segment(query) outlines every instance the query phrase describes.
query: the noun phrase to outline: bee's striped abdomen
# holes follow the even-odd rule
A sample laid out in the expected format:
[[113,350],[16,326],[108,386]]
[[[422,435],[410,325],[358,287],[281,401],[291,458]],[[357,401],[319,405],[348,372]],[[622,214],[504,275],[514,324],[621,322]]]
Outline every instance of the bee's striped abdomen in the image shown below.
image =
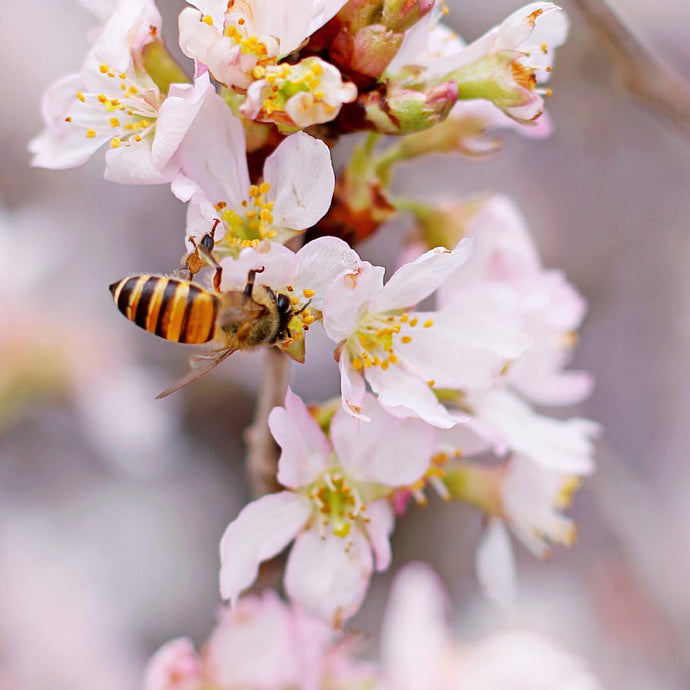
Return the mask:
[[191,344],[205,343],[213,339],[218,308],[218,297],[187,281],[159,276],[143,275],[125,278],[109,287],[120,311],[129,319],[145,330],[172,341]]

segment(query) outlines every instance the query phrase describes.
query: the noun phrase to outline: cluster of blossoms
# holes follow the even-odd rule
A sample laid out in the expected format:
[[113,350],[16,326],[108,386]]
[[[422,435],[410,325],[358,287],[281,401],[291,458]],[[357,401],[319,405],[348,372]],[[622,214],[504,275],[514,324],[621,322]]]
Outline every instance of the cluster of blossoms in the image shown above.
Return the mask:
[[[556,48],[564,42],[568,23],[562,10],[547,1],[528,4],[468,46],[443,23],[446,6],[437,0],[193,0],[179,16],[179,48],[195,62],[192,80],[172,58],[163,44],[161,18],[152,0],[115,0],[80,72],[55,83],[44,98],[45,131],[30,143],[36,165],[60,169],[80,164],[107,143],[105,178],[122,183],[170,183],[174,196],[187,203],[186,251],[206,242],[222,293],[242,291],[252,270],[270,294],[287,296],[292,306],[285,334],[274,344],[301,363],[309,360],[305,344],[309,327],[319,325],[331,341],[341,380],[341,397],[310,407],[289,390],[269,418],[270,431],[281,450],[276,478],[283,490],[262,496],[245,507],[227,529],[221,543],[221,594],[231,602],[200,660],[187,642],[173,642],[152,662],[148,688],[264,687],[244,680],[244,673],[285,673],[269,687],[374,687],[379,676],[349,661],[349,647],[333,643],[333,633],[362,605],[373,570],[386,570],[391,560],[390,534],[411,499],[423,504],[430,487],[444,499],[466,501],[486,513],[487,529],[477,552],[477,573],[489,597],[506,603],[512,594],[514,566],[509,530],[540,558],[553,542],[571,544],[576,527],[563,513],[581,477],[591,474],[597,425],[586,419],[549,417],[533,408],[575,404],[588,395],[592,383],[587,373],[565,370],[586,305],[560,272],[544,269],[522,218],[510,200],[498,196],[434,204],[396,197],[390,189],[395,166],[430,153],[486,154],[497,149],[494,129],[511,127],[530,137],[549,133],[543,102]],[[385,687],[463,687],[466,660],[439,630],[429,633],[444,660],[425,658],[426,684],[410,680],[421,670],[392,671]],[[415,228],[392,276],[359,256],[353,247],[394,216],[411,216]],[[285,571],[285,589],[297,610],[267,595],[261,600],[239,597],[256,580],[260,564],[293,543]],[[242,650],[265,629],[279,637],[287,628],[300,630],[290,661],[269,660],[251,668]],[[343,136],[366,131],[346,165],[335,175],[329,151]],[[385,648],[416,646],[393,624]],[[397,137],[381,147],[380,134]]]
[[418,563],[406,566],[395,578],[383,621],[380,662],[363,661],[356,654],[359,640],[338,635],[320,620],[307,615],[297,607],[282,603],[270,589],[260,597],[247,596],[232,610],[220,609],[217,625],[199,655],[190,640],[182,638],[166,643],[152,658],[147,668],[144,690],[191,690],[245,688],[260,690],[286,690],[290,688],[348,690],[502,690],[508,688],[597,690],[601,687],[577,659],[538,635],[519,630],[500,633],[473,644],[463,643],[453,636],[445,621],[446,598],[437,577],[428,567]]

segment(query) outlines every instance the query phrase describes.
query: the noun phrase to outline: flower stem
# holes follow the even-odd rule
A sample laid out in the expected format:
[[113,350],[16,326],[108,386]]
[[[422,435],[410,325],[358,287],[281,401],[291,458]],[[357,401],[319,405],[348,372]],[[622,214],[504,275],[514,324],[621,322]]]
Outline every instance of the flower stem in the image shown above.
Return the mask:
[[247,474],[253,493],[258,496],[280,490],[277,480],[277,464],[280,450],[272,437],[268,424],[268,418],[272,409],[283,404],[289,381],[290,367],[290,358],[275,347],[270,347],[265,350],[263,379],[259,392],[253,424],[245,431],[245,440],[248,446],[247,463]]

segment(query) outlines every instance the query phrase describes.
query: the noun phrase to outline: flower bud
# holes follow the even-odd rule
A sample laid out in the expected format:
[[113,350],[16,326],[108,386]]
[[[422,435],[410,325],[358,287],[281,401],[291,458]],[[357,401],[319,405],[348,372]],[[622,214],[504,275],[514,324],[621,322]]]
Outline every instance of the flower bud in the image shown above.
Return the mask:
[[378,78],[384,71],[398,52],[403,40],[403,34],[391,31],[381,24],[375,24],[364,27],[355,34],[344,31],[337,35],[331,47],[329,54],[330,58],[347,73],[361,75],[368,81]]
[[191,80],[178,64],[168,51],[162,40],[158,39],[150,42],[145,45],[141,52],[141,56],[143,64],[145,70],[162,93],[167,93],[171,84],[176,83],[190,83]]
[[443,82],[424,91],[418,91],[391,85],[387,92],[372,91],[362,99],[367,119],[376,131],[390,135],[402,135],[425,130],[444,120],[457,100],[457,88],[452,82]]
[[433,8],[435,3],[434,0],[385,0],[382,9],[381,23],[388,28],[397,32],[404,32],[409,29]]

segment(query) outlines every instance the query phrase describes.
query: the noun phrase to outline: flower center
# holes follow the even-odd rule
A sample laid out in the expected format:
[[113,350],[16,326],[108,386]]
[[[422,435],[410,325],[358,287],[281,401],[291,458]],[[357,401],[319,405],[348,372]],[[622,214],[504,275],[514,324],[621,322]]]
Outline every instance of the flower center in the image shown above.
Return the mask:
[[158,113],[156,105],[151,103],[141,94],[139,89],[124,72],[117,73],[104,63],[99,68],[101,73],[119,82],[120,94],[116,96],[99,93],[89,93],[77,92],[76,98],[87,107],[78,109],[78,114],[65,117],[65,121],[84,127],[86,138],[95,138],[104,134],[98,130],[93,125],[103,123],[104,129],[113,136],[110,140],[111,147],[129,146],[139,141],[153,130]]
[[277,236],[277,231],[272,228],[274,201],[266,201],[265,196],[270,189],[270,183],[264,182],[259,185],[251,185],[249,191],[249,198],[242,202],[243,214],[229,208],[225,202],[218,202],[215,206],[219,213],[225,229],[224,244],[233,249],[241,249],[249,247],[257,248],[263,240],[271,240]]
[[353,525],[358,519],[365,522],[370,520],[365,514],[366,508],[358,490],[341,472],[325,472],[320,479],[309,488],[308,495],[316,507],[320,533],[323,538],[329,528],[335,536],[346,538],[351,532]]
[[[399,315],[369,314],[363,318],[356,331],[347,342],[347,349],[351,357],[353,366],[357,372],[373,366],[386,370],[390,365],[398,362],[394,349],[412,342],[413,336],[409,334],[409,329],[415,328],[419,323],[418,316],[403,313]],[[428,319],[422,324],[425,329],[433,326],[433,319]]]

